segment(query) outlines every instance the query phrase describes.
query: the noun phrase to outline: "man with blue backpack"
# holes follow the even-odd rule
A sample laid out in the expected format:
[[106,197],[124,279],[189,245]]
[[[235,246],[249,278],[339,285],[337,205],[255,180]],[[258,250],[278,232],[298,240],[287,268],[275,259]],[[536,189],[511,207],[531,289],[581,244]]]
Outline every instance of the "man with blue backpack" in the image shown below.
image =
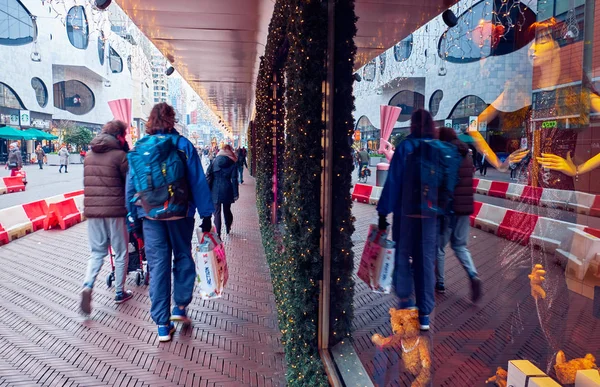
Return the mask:
[[410,128],[411,134],[397,146],[389,169],[389,173],[377,207],[379,218],[379,229],[385,231],[388,225],[386,218],[389,213],[393,213],[393,223],[392,238],[396,244],[396,254],[393,283],[399,302],[399,309],[418,309],[421,330],[429,330],[430,321],[429,316],[435,305],[434,291],[435,283],[434,267],[436,258],[438,216],[445,214],[451,203],[460,161],[459,154],[454,146],[435,139],[436,131],[431,114],[420,108],[412,114]]
[[[146,256],[148,264],[150,280],[151,317],[157,325],[159,341],[170,341],[175,329],[173,321],[179,321],[188,325],[191,321],[187,315],[186,308],[192,300],[196,277],[195,264],[192,253],[192,241],[196,211],[202,219],[202,232],[209,233],[212,227],[211,217],[214,210],[210,192],[198,154],[193,144],[187,139],[179,135],[174,128],[175,121],[175,111],[171,106],[165,103],[154,105],[149,118],[146,131],[147,135],[136,143],[135,148],[128,154],[129,168],[127,183],[128,220],[131,228],[140,227],[139,223],[142,218]],[[171,311],[171,294],[173,294],[174,307]],[[173,293],[171,291],[173,278]]]

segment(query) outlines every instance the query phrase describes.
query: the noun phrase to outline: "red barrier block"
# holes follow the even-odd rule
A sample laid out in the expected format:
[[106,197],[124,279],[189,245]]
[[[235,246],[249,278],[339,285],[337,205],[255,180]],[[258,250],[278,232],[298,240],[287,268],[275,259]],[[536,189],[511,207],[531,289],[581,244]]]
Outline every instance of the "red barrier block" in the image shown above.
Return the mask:
[[81,215],[73,199],[69,198],[59,202],[50,204],[47,213],[47,215],[44,221],[44,229],[47,230],[58,227],[64,230],[80,222],[81,222]]
[[8,234],[0,224],[0,246],[6,244],[8,244],[10,240]]
[[534,230],[538,219],[537,215],[530,214],[511,210],[508,210],[505,215],[499,227],[497,235],[511,241],[517,242],[523,245],[528,245],[530,237]]
[[84,190],[78,190],[80,191],[76,191],[67,193],[64,194],[65,199],[77,196],[82,195],[84,194]]
[[595,198],[591,208],[590,209],[590,216],[599,217],[600,217],[600,197],[598,194]]
[[48,206],[45,200],[41,200],[35,202],[24,204],[23,207],[28,217],[32,223],[34,232],[43,228],[44,226],[44,221],[47,215],[48,210]]
[[509,187],[509,183],[505,182],[497,181],[493,181],[487,195],[500,198],[506,198],[506,194]]
[[585,227],[583,231],[597,238],[600,238],[600,230],[588,227]]
[[6,184],[7,193],[11,193],[25,190],[25,185],[23,182],[22,178],[19,176],[15,176],[11,177],[4,177],[3,179],[5,186]]
[[473,193],[476,193],[476,189],[477,189],[479,183],[479,179],[477,178],[473,178]]
[[522,193],[520,200],[522,202],[538,206],[543,192],[543,188],[539,187],[525,186]]
[[365,203],[369,203],[369,201],[372,191],[373,186],[369,185],[360,184],[356,184],[353,191],[352,196],[352,200],[355,200],[359,202]]
[[475,227],[474,223],[475,219],[478,215],[482,207],[483,202],[474,202],[474,211],[472,215],[470,215],[470,223],[471,227]]

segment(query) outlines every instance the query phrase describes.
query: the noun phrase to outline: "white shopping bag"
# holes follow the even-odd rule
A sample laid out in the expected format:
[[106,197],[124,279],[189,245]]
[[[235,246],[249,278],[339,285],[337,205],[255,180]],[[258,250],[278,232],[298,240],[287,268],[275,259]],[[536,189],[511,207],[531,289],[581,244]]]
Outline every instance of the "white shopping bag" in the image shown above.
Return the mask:
[[357,275],[361,279],[375,292],[387,294],[391,293],[394,264],[395,262],[395,246],[394,242],[387,239],[387,232],[378,230],[377,225],[371,224],[369,228],[368,236],[366,241]]
[[374,292],[387,294],[391,293],[392,285],[393,273],[395,262],[395,253],[394,242],[386,240],[382,243],[385,245],[379,252],[378,258],[376,262],[375,270],[371,277],[371,287]]
[[215,233],[209,233],[205,234],[198,230],[198,237],[199,243],[196,249],[195,255],[197,279],[200,287],[200,295],[203,299],[220,298],[228,279],[228,271],[224,248],[222,242]]

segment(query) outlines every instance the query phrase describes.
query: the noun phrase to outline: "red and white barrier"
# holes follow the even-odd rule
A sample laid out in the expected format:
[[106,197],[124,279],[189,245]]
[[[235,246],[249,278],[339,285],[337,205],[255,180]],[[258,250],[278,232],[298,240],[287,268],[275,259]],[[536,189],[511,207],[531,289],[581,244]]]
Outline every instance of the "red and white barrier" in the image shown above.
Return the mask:
[[487,195],[491,187],[492,181],[488,180],[479,179],[477,187],[475,188],[476,192],[480,194]]
[[584,226],[544,217],[540,217],[537,222],[530,239],[533,246],[552,253],[559,249],[569,250],[572,244],[574,233],[569,229],[574,227],[583,230]]
[[372,191],[369,200],[369,204],[376,205],[378,204],[383,188],[383,187],[374,186],[372,189]]
[[483,203],[480,210],[478,214],[474,220],[474,226],[484,231],[491,232],[495,234],[497,233],[501,223],[508,209],[501,207],[492,205],[485,203]]
[[22,205],[12,207],[0,210],[0,225],[7,233],[9,241],[22,237],[34,231],[33,226]]
[[568,209],[572,210],[580,214],[589,214],[592,207],[596,198],[596,195],[589,194],[581,192],[574,192],[574,196],[573,201],[568,203]]
[[0,179],[0,194],[6,194],[7,192],[7,188],[5,184],[3,179]]
[[543,189],[542,195],[540,201],[540,205],[544,207],[554,208],[566,210],[568,209],[568,203],[576,202],[575,197],[575,192],[567,190],[547,189]]
[[352,194],[352,198],[353,202],[355,200],[359,202],[365,203],[369,203],[370,201],[371,194],[374,186],[363,184],[355,184]]
[[510,183],[506,194],[506,198],[515,201],[519,201],[525,187],[525,185],[513,183]]

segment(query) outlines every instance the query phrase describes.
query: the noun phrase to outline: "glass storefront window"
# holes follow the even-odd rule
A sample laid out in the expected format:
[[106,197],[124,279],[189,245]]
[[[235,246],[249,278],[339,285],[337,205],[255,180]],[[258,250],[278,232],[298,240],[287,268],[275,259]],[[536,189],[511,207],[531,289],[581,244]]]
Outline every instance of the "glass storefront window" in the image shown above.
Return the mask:
[[123,63],[122,59],[119,55],[116,50],[115,50],[111,47],[109,47],[109,63],[112,73],[121,73],[123,70]]
[[88,44],[89,30],[88,22],[84,6],[74,6],[69,11],[66,18],[66,24],[67,34],[70,42],[75,48],[82,49],[87,49]]
[[408,90],[403,90],[394,95],[389,102],[388,105],[400,107],[402,110],[398,118],[398,122],[405,122],[409,120],[411,115],[415,110],[419,109],[424,108],[424,95],[420,93]]
[[29,12],[19,0],[0,0],[0,45],[5,45],[14,46],[27,44],[33,42],[35,38],[36,30],[35,22]]
[[0,83],[0,107],[3,107],[15,109],[25,109],[25,108],[21,100],[14,90],[4,83]]
[[44,107],[47,105],[48,99],[48,92],[46,87],[42,80],[40,78],[34,77],[36,78],[32,78],[31,83],[32,87],[34,90],[36,95],[36,99],[40,107]]

